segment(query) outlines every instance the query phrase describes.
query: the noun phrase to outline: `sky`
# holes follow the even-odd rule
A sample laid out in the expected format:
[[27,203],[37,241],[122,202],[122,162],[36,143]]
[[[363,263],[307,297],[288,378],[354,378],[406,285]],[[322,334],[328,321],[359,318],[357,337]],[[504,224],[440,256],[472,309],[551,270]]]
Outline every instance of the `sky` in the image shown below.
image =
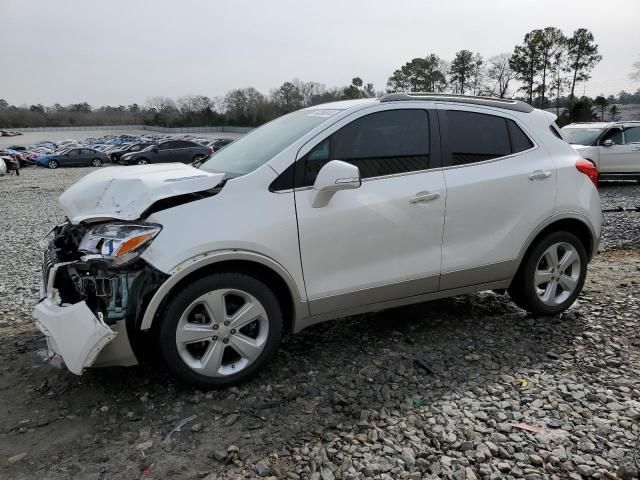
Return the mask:
[[607,2],[589,0],[267,0],[0,0],[0,97],[12,104],[68,104],[86,101],[94,106],[144,103],[148,97],[200,94],[215,98],[231,89],[252,86],[264,93],[294,78],[322,83],[328,87],[348,85],[355,75],[383,90],[392,72],[411,59],[433,53],[449,61],[459,49],[468,49],[487,57],[512,50],[531,29],[555,26],[569,34],[581,26],[592,31],[604,58],[592,72],[592,80],[577,90],[580,95],[617,94],[620,90],[635,91],[640,85],[628,79],[632,64],[640,59],[640,0],[618,0]]

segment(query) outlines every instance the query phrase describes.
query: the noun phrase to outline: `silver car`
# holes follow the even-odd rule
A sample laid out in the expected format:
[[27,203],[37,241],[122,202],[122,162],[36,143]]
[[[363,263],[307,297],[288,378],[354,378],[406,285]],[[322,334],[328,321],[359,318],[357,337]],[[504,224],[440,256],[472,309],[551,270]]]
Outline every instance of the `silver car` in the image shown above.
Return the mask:
[[565,138],[583,157],[596,165],[602,179],[635,179],[640,180],[640,121],[627,121],[625,122],[593,123],[574,123],[566,126],[561,129],[562,134]]

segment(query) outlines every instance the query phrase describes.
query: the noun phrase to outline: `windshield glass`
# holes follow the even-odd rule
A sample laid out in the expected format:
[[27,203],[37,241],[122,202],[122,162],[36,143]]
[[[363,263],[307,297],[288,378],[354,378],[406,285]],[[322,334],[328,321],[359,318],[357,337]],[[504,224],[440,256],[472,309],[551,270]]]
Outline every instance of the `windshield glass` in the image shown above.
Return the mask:
[[270,160],[299,138],[324,122],[330,117],[336,114],[340,110],[301,110],[278,118],[254,130],[245,136],[231,143],[214,155],[199,168],[211,172],[220,172],[235,176],[244,175],[253,171]]
[[152,150],[155,146],[156,145],[150,145],[146,147],[142,150],[144,152]]
[[592,145],[604,130],[602,127],[592,128],[579,128],[565,127],[561,129],[564,138],[571,144],[584,145]]

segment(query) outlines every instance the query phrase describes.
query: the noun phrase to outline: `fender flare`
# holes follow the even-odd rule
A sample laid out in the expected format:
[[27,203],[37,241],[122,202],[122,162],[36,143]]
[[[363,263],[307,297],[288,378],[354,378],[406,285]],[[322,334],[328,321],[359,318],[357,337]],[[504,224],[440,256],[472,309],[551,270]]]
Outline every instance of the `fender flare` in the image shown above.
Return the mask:
[[588,228],[591,233],[593,244],[592,251],[588,253],[589,259],[592,259],[595,255],[599,246],[600,238],[596,235],[594,227],[586,215],[576,212],[562,212],[548,218],[540,224],[538,226],[529,236],[521,249],[514,265],[512,276],[514,276],[518,270],[526,254],[537,236],[545,229],[558,221],[567,220],[575,220],[581,222]]
[[241,260],[258,263],[274,270],[285,282],[291,294],[294,311],[294,320],[308,316],[308,311],[306,304],[306,299],[302,296],[293,278],[283,266],[271,258],[255,252],[235,250],[223,250],[204,253],[186,260],[174,267],[169,273],[170,277],[160,286],[151,299],[145,310],[139,329],[143,331],[151,328],[154,319],[162,302],[176,284],[191,274],[205,267],[226,261]]

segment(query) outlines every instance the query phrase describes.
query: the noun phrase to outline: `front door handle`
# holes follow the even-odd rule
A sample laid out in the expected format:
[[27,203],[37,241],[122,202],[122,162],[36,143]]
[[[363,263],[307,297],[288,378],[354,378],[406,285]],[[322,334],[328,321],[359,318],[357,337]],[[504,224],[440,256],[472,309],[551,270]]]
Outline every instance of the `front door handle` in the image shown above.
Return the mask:
[[542,180],[547,178],[551,176],[551,172],[549,171],[548,171],[537,170],[529,174],[529,179],[533,181],[536,180]]
[[431,201],[436,199],[440,196],[438,193],[424,192],[420,192],[410,199],[410,203],[413,204]]

